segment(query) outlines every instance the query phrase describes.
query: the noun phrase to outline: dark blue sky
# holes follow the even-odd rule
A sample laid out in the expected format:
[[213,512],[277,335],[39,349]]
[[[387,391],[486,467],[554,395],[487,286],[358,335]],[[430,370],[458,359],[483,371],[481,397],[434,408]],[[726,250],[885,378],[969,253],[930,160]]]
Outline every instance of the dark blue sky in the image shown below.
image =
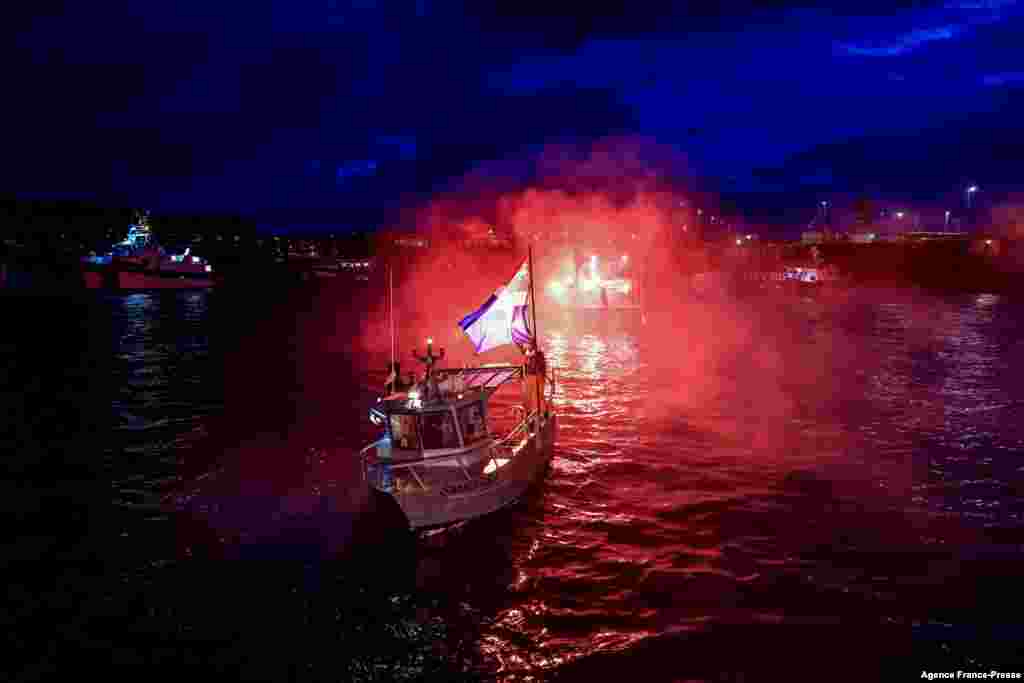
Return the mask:
[[969,181],[1009,190],[1020,180],[1024,111],[1024,8],[1013,1],[979,0],[934,3],[844,2],[827,11],[780,2],[736,3],[609,2],[587,14],[551,11],[552,2],[465,3],[425,0],[350,0],[217,2],[190,0],[124,0],[100,3],[31,3],[37,15],[19,18],[5,113],[7,135],[1,192],[87,197],[166,212],[239,212],[278,222],[365,221],[380,207],[412,204],[475,168],[474,178],[530,175],[532,158],[547,145],[632,134],[655,140],[684,161],[704,189],[726,193],[749,211],[810,202],[818,195],[867,192],[928,200]]

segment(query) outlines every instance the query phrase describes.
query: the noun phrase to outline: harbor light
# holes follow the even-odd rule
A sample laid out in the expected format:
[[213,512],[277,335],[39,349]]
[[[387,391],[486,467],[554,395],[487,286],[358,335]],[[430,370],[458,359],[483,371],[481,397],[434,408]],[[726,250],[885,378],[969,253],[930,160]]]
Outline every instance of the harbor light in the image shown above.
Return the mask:
[[896,214],[895,213],[897,219],[902,219],[904,216],[904,212],[900,211],[897,211]]
[[432,338],[427,338],[426,340],[427,346],[432,345]]
[[753,237],[752,233],[745,236],[747,240],[751,240]]
[[970,185],[966,190],[966,197],[967,207],[970,211],[973,207],[973,196],[980,188],[976,185]]
[[739,238],[736,239],[736,244],[739,245],[741,245],[742,244],[742,240]]
[[992,242],[992,240],[991,239],[987,239],[986,238],[985,243],[987,246],[991,246]]

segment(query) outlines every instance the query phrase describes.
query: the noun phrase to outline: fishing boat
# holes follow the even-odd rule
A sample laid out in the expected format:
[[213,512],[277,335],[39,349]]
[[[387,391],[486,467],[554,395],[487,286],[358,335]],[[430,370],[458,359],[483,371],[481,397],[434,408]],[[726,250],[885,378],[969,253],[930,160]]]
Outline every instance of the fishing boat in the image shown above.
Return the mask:
[[[549,377],[536,336],[536,311],[530,327],[526,308],[532,308],[532,253],[510,282],[459,323],[479,353],[514,343],[524,352],[524,364],[496,364],[459,368],[434,368],[435,363],[444,357],[444,348],[436,356],[429,338],[425,355],[412,354],[425,368],[422,378],[413,385],[380,398],[370,412],[370,420],[384,429],[382,437],[359,451],[364,479],[370,486],[395,498],[414,530],[421,531],[444,528],[490,514],[519,500],[550,464],[557,433],[557,416],[553,408],[554,376]],[[490,399],[503,387],[519,385],[522,399],[513,426],[503,433],[492,424]],[[392,326],[392,388],[396,377],[394,334]]]

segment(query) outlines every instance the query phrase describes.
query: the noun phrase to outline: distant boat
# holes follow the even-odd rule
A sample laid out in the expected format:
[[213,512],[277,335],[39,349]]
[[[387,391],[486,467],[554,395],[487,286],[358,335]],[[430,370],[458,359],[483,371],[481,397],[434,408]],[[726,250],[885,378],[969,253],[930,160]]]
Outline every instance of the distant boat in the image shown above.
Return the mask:
[[148,221],[148,212],[139,216],[135,223],[129,225],[127,237],[115,245],[108,253],[101,255],[92,254],[81,258],[84,283],[87,288],[94,289],[103,288],[125,290],[180,288],[211,288],[215,283],[213,266],[206,259],[191,253],[191,247],[187,247],[179,254],[170,253],[158,244]]
[[556,309],[568,313],[607,312],[633,312],[640,313],[642,309],[637,280],[633,277],[628,254],[616,255],[601,262],[597,254],[593,254],[588,261],[577,264],[575,273],[552,279],[547,286],[548,299],[555,305]]

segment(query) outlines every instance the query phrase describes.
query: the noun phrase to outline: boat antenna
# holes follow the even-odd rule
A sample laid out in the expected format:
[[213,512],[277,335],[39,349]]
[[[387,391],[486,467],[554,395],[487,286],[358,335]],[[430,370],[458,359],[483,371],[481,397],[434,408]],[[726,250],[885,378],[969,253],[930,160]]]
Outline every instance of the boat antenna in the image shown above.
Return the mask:
[[396,366],[396,341],[395,332],[394,309],[393,274],[393,267],[389,259],[387,266],[388,274],[388,304],[390,331],[391,365],[391,371],[396,377],[393,387],[397,385],[398,380],[397,376],[398,370]]
[[[534,286],[534,270],[532,249],[532,245],[528,245],[529,275],[529,281],[531,305],[533,328],[533,334],[532,345],[534,353],[534,370],[539,370],[539,367],[536,355],[538,350],[539,338],[539,331],[537,327],[536,310],[536,302]],[[542,405],[541,403],[542,399],[539,381],[535,381],[535,385],[537,397],[538,429]]]

